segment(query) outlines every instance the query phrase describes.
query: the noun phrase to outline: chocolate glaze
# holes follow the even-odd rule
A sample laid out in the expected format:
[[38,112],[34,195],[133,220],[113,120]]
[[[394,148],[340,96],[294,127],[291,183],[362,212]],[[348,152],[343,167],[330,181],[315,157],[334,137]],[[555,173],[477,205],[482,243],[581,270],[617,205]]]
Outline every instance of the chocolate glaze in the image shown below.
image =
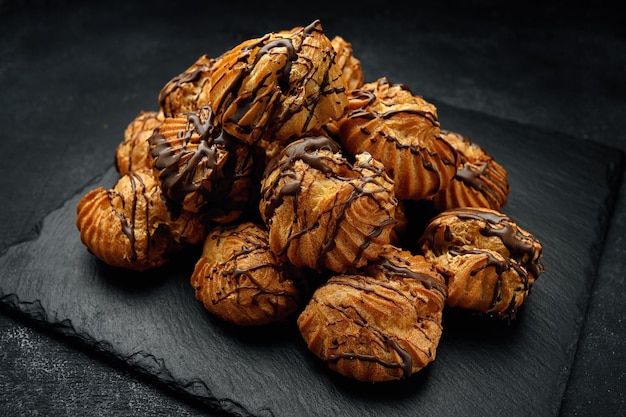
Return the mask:
[[[138,196],[140,195],[145,197],[145,185],[141,177],[136,172],[129,172],[127,175],[132,191],[130,196],[131,198],[130,205],[131,203],[130,217],[125,216],[124,212],[115,211],[116,215],[121,223],[121,230],[128,239],[130,243],[130,254],[129,261],[136,262],[138,258],[136,246],[135,227],[137,214]],[[109,200],[113,209],[113,201],[114,197],[120,198],[123,203],[122,207],[125,207],[128,201],[124,199],[125,194],[109,191]],[[148,233],[149,205],[146,203],[145,214],[146,233]],[[149,251],[149,244],[146,250]]]
[[[494,266],[498,279],[490,308],[494,307],[501,297],[500,288],[502,284],[502,273],[513,269],[521,279],[522,286],[521,291],[528,292],[532,282],[543,272],[544,268],[540,261],[541,253],[541,247],[534,237],[522,234],[520,230],[509,217],[499,212],[470,208],[459,208],[445,211],[443,215],[453,215],[458,217],[460,221],[475,220],[484,222],[485,226],[480,229],[480,233],[486,236],[498,236],[510,254],[508,258],[495,256],[492,252],[479,248],[462,248],[455,246],[443,245],[450,255],[457,256],[468,254],[484,255],[488,261],[482,266],[470,272],[470,276],[476,276],[481,270]],[[421,245],[426,244],[438,252],[435,242],[435,235],[440,227],[435,221],[431,221],[420,240]],[[499,314],[505,317],[514,317],[515,313],[514,298],[505,311]],[[443,232],[444,240],[449,244],[453,243],[453,237],[447,226]],[[532,281],[529,275],[532,274]]]
[[[161,171],[160,176],[162,189],[165,195],[173,201],[181,202],[187,194],[197,190],[201,186],[194,179],[195,170],[199,161],[203,158],[207,159],[208,168],[215,168],[217,164],[216,154],[217,150],[210,141],[213,132],[212,119],[213,114],[211,108],[206,106],[194,114],[187,114],[187,125],[184,131],[178,133],[184,139],[179,151],[175,152],[167,138],[162,135],[158,129],[149,139],[155,168]],[[190,154],[189,163],[181,167],[181,162]],[[187,149],[191,145],[196,145],[195,148]]]
[[[213,112],[211,106],[204,106],[196,112],[185,114],[187,121],[185,129],[177,134],[182,141],[179,149],[175,150],[165,136],[157,129],[149,139],[155,168],[160,171],[158,175],[171,218],[178,218],[184,198],[191,193],[200,193],[204,204],[202,209],[205,213],[217,210],[226,213],[232,210],[241,210],[246,204],[246,198],[236,199],[229,194],[237,181],[246,181],[252,170],[255,160],[255,152],[251,149],[246,150],[244,145],[226,133],[215,124]],[[228,198],[216,200],[217,196],[228,196]],[[222,165],[224,157],[227,161]],[[196,172],[202,168],[203,172]]]
[[[166,104],[167,99],[170,94],[179,89],[185,84],[199,82],[210,70],[210,65],[214,62],[205,55],[202,55],[196,62],[196,64],[184,72],[171,79],[159,93],[158,98],[159,107],[164,110],[167,114],[171,116],[175,113],[175,109],[168,108]],[[207,65],[198,64],[202,60],[207,60]]]
[[487,163],[478,164],[474,164],[464,163],[457,169],[456,178],[462,181],[471,187],[476,189],[480,191],[490,191],[490,189],[483,180],[482,177],[485,173],[487,168]]
[[[354,119],[361,118],[371,120],[377,118],[388,119],[398,114],[413,114],[421,116],[428,120],[434,126],[440,126],[437,116],[432,112],[427,111],[420,109],[405,106],[399,109],[393,109],[382,113],[372,112],[371,107],[378,99],[375,92],[363,88],[350,91],[350,96],[352,101],[364,100],[364,103],[358,108],[354,109],[347,114],[347,117]],[[397,83],[391,83],[385,79],[379,79],[377,85],[388,85],[407,92],[412,95],[411,91],[405,84]]]
[[[382,166],[376,166],[370,161],[365,163],[358,167],[354,167],[344,158],[332,159],[332,165],[329,164],[331,156],[318,151],[325,150],[334,154],[340,151],[339,145],[327,136],[305,138],[290,144],[276,157],[268,164],[264,177],[277,170],[278,174],[271,183],[265,184],[262,197],[266,203],[264,214],[267,224],[270,225],[275,211],[283,202],[287,196],[297,197],[302,186],[294,170],[294,163],[299,160],[303,161],[311,168],[319,171],[329,177],[334,177],[340,181],[349,181],[353,186],[353,192],[343,201],[337,201],[335,206],[337,210],[333,221],[333,225],[320,249],[317,260],[317,270],[323,270],[327,253],[334,249],[336,238],[343,220],[349,207],[357,198],[368,197],[376,201],[381,209],[387,212],[388,217],[370,231],[368,238],[360,245],[353,261],[354,265],[359,261],[372,240],[380,235],[384,229],[397,222],[387,208],[383,207],[376,194],[387,190],[380,186],[370,190],[365,190],[365,185],[371,183],[379,185],[380,179],[384,174]],[[302,230],[292,234],[286,246],[277,254],[282,257],[289,249],[291,242],[313,229],[319,227],[319,223],[315,222]],[[362,173],[360,177],[344,178],[337,173],[335,168],[338,164],[346,166],[350,171]],[[372,171],[371,175],[364,175],[365,170]],[[394,196],[393,205],[398,204]]]
[[[332,363],[337,363],[340,359],[351,360],[356,360],[370,362],[375,362],[386,368],[399,368],[403,371],[401,378],[409,377],[413,371],[413,359],[409,353],[404,349],[400,345],[397,341],[384,334],[381,330],[374,327],[364,320],[355,319],[357,325],[368,329],[370,333],[375,335],[387,346],[398,354],[400,361],[397,362],[384,360],[383,358],[374,355],[351,352],[340,352],[333,354],[329,354],[325,361]],[[373,293],[378,297],[382,297],[381,293],[375,290],[375,286],[382,286],[399,294],[400,299],[405,299],[407,295],[396,287],[387,285],[384,281],[379,281],[367,276],[358,275],[345,279],[335,278],[334,284],[339,285],[348,286],[359,291]],[[339,305],[330,305],[320,300],[316,300],[316,302],[323,304],[327,307],[338,310],[342,310],[347,308]],[[334,349],[340,349],[339,343],[335,343]],[[426,356],[432,356],[432,352],[429,349]],[[419,274],[409,272],[409,276],[415,276]],[[393,303],[397,303],[397,299],[389,299]],[[352,314],[346,313],[345,316],[352,316]],[[427,338],[429,338],[427,334],[422,330]],[[372,286],[373,284],[374,288],[367,288]],[[419,280],[424,277],[418,277]]]
[[[307,111],[308,115],[301,132],[295,132],[298,136],[307,131],[317,105],[322,97],[344,92],[345,87],[334,79],[329,78],[328,69],[324,74],[323,80],[314,93],[308,95],[302,106],[283,107],[281,103],[285,95],[298,94],[297,90],[304,87],[317,72],[311,70],[305,79],[292,80],[292,64],[297,60],[310,63],[311,58],[302,53],[303,45],[314,46],[306,43],[307,38],[316,34],[323,34],[320,21],[316,20],[307,26],[288,34],[277,35],[267,34],[253,42],[242,47],[237,58],[224,74],[237,74],[227,86],[221,100],[215,100],[213,104],[221,118],[225,110],[234,106],[235,111],[225,112],[230,115],[223,120],[243,135],[252,135],[250,142],[254,143],[260,139],[270,137],[272,132],[277,131],[296,114],[302,111]],[[276,88],[266,91],[269,82],[261,82],[251,91],[242,91],[243,83],[256,68],[263,57],[278,48],[281,50],[277,53],[285,54],[286,61],[281,69],[273,69],[265,75],[266,80],[274,74],[279,74]],[[264,109],[265,116],[262,124],[245,125],[240,120],[258,104]],[[323,62],[334,62],[336,52],[330,47],[321,51]],[[220,78],[215,84],[221,83],[224,78]]]
[[[448,210],[443,215],[456,215],[461,221],[470,220],[475,220],[485,222],[485,226],[479,232],[486,236],[498,236],[509,252],[511,260],[514,261],[530,272],[536,277],[543,272],[543,267],[539,261],[541,249],[537,249],[536,241],[534,237],[522,234],[519,229],[509,217],[501,213],[471,208],[460,208]],[[431,222],[420,241],[420,245],[429,242],[431,246],[434,242],[434,236],[438,226],[435,222]],[[452,236],[449,236],[451,241]]]
[[[492,165],[494,162],[492,158],[485,154],[485,158],[480,161],[470,161],[464,152],[457,150],[459,155],[460,162],[454,179],[461,181],[467,186],[475,189],[484,194],[488,194],[499,206],[509,192],[508,183],[502,181],[492,177]],[[470,146],[477,146],[470,141],[467,137],[458,133],[445,130],[441,130],[442,135],[454,134],[460,140]]]
[[382,258],[374,267],[383,272],[387,279],[392,279],[395,277],[400,277],[404,279],[412,279],[421,282],[426,289],[436,291],[440,293],[445,297],[447,296],[447,288],[444,282],[429,274],[417,272],[410,268],[410,262],[403,260],[404,265],[401,265],[386,258]]
[[[297,160],[301,160],[312,168],[329,175],[333,171],[326,163],[327,157],[319,155],[317,151],[326,150],[334,153],[339,152],[340,148],[338,144],[328,137],[319,136],[307,138],[292,143],[288,146],[276,157],[271,160],[268,164],[263,175],[265,179],[272,172],[277,169],[281,172],[270,185],[265,187],[265,191],[263,197],[268,203],[264,214],[266,219],[271,219],[277,207],[281,205],[285,196],[296,196],[300,190],[301,182],[295,179],[295,174],[292,172],[294,164]],[[293,177],[293,180],[280,187],[279,184],[286,177]]]
[[361,354],[354,352],[342,352],[328,356],[327,362],[332,363],[337,363],[340,359],[351,360],[357,360],[367,362],[375,362],[386,368],[400,368],[402,372],[401,378],[408,378],[412,373],[412,363],[413,361],[411,355],[405,350],[394,340],[388,337],[383,337],[384,343],[397,353],[400,358],[400,362],[387,361],[374,355],[365,354]]
[[[430,190],[425,190],[425,196],[432,196],[441,189],[443,181],[439,168],[433,165],[433,161],[440,161],[445,166],[457,166],[457,151],[439,135],[435,135],[432,139],[438,144],[434,146],[423,143],[403,143],[395,135],[386,133],[382,130],[373,131],[366,126],[367,122],[360,122],[360,132],[367,136],[367,140],[374,143],[381,139],[394,144],[397,149],[407,149],[413,155],[418,156],[421,164],[424,169],[432,174],[434,184]],[[348,112],[345,118],[349,120],[361,119],[366,121],[379,119],[388,120],[394,116],[404,114],[417,115],[426,120],[436,129],[440,126],[436,113],[411,106],[402,106],[382,112],[374,111],[373,106],[378,99],[375,91],[371,91],[365,88],[350,91],[350,102],[360,103],[359,107],[355,108]],[[389,85],[412,94],[409,88],[405,84],[390,83],[385,79],[379,79],[377,86]],[[387,97],[380,100],[385,101]],[[390,102],[389,107],[394,104]]]
[[[232,230],[228,233],[242,242],[240,250],[232,253],[229,259],[221,263],[223,269],[219,272],[222,277],[230,282],[231,278],[235,280],[237,296],[239,296],[239,290],[242,289],[240,278],[244,276],[250,280],[257,292],[253,295],[253,304],[257,306],[259,297],[263,295],[272,295],[278,297],[293,299],[294,302],[298,303],[298,297],[296,292],[279,291],[273,291],[264,287],[263,283],[256,280],[255,275],[256,271],[266,268],[271,268],[276,275],[278,282],[283,282],[287,280],[284,273],[284,269],[280,263],[276,262],[259,262],[258,264],[245,268],[238,266],[238,260],[247,257],[254,252],[270,251],[267,237],[253,231],[249,227],[242,230]],[[274,306],[273,310],[276,317],[280,313],[278,305],[277,298],[270,298],[265,300]],[[230,294],[224,293],[216,295],[226,298]],[[213,300],[213,304],[217,304],[220,300]],[[245,289],[250,289],[250,285],[246,285]]]

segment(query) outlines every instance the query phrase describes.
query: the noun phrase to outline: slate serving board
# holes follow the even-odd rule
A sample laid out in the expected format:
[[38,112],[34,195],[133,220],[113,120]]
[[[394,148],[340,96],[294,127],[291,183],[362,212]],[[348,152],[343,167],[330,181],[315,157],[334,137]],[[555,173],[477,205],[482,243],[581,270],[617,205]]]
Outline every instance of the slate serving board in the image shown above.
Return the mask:
[[196,301],[188,279],[198,253],[191,251],[169,266],[144,274],[116,270],[100,263],[81,245],[74,222],[76,202],[90,189],[100,185],[111,186],[118,177],[113,167],[44,219],[38,238],[12,246],[0,259],[0,298],[1,302],[117,358],[139,372],[148,373],[172,389],[189,394],[210,407],[236,415],[267,416],[313,415],[318,416],[340,415],[349,416],[410,415],[446,416],[462,411],[464,415],[514,415],[553,416],[557,414],[580,331],[618,178],[623,169],[623,155],[616,150],[466,111],[438,105],[443,128],[464,132],[485,148],[508,169],[512,190],[505,211],[523,227],[537,236],[543,243],[546,272],[540,277],[515,321],[509,325],[447,310],[444,319],[444,331],[435,362],[409,380],[380,384],[364,384],[346,379],[330,371],[307,350],[293,322],[261,328],[240,328],[217,321]]
[[[20,157],[5,158],[0,166],[3,203],[2,242],[10,243],[0,253],[0,303],[153,377],[167,388],[190,395],[214,410],[245,416],[306,416],[465,415],[553,416],[557,415],[576,349],[614,197],[624,168],[624,155],[614,149],[443,105],[435,100],[443,127],[464,133],[484,147],[508,169],[512,191],[504,211],[543,242],[547,271],[540,277],[514,324],[506,325],[446,310],[443,334],[436,361],[409,380],[383,384],[361,384],[332,373],[306,349],[293,322],[256,329],[242,329],[217,321],[196,301],[188,281],[197,253],[191,252],[167,267],[143,275],[111,269],[94,259],[81,244],[74,224],[76,202],[92,187],[112,185],[117,177],[110,162],[123,128],[140,110],[153,109],[158,88],[202,53],[218,54],[245,38],[321,18],[326,30],[355,42],[369,78],[386,75],[420,92],[419,53],[405,36],[407,25],[388,25],[385,35],[363,31],[364,21],[382,23],[365,10],[359,17],[320,8],[296,19],[291,8],[264,21],[254,11],[231,20],[221,18],[228,6],[193,4],[206,23],[202,30],[188,22],[188,9],[174,8],[166,1],[155,1],[146,9],[129,2],[90,2],[88,6],[67,0],[60,7],[36,8],[2,21],[0,35],[4,64],[0,75],[4,89],[0,97],[3,110],[0,148],[4,155],[13,155],[14,143],[20,143]],[[15,237],[24,236],[24,217],[46,214],[32,239],[15,244]],[[50,213],[37,207],[38,200],[55,201],[49,194],[69,196],[66,202]],[[423,27],[419,14],[405,19],[416,30]],[[98,177],[84,187],[84,178]],[[449,62],[459,59],[455,50]],[[31,167],[45,168],[44,174]]]

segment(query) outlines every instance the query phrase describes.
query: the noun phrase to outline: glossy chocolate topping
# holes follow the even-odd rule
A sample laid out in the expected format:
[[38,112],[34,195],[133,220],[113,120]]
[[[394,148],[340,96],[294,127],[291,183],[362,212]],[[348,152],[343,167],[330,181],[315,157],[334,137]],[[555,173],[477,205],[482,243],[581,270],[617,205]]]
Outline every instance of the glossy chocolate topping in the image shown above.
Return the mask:
[[[158,129],[149,140],[155,167],[159,174],[162,190],[172,217],[176,218],[185,199],[190,193],[197,193],[204,204],[202,211],[218,210],[225,212],[236,209],[241,209],[246,203],[246,198],[230,198],[237,182],[245,180],[244,194],[250,186],[247,178],[252,172],[255,154],[243,144],[237,141],[217,126],[210,106],[205,106],[196,112],[183,114],[187,119],[184,130],[179,131],[174,141]],[[216,195],[228,196],[228,198],[214,199]]]
[[[473,158],[466,154],[463,149],[457,149],[460,161],[455,177],[457,180],[461,181],[466,185],[484,194],[489,194],[494,201],[499,202],[504,201],[509,192],[508,182],[506,180],[506,172],[503,168],[494,166],[495,162],[492,157],[480,149],[481,155]],[[445,137],[449,135],[453,135],[463,144],[458,147],[479,147],[464,136],[455,132],[445,130],[441,130],[441,134]],[[497,178],[499,174],[502,178]]]
[[387,258],[383,258],[373,267],[382,272],[388,279],[392,279],[395,277],[400,277],[404,279],[412,279],[421,282],[423,286],[429,290],[439,291],[444,297],[447,295],[447,288],[444,282],[429,274],[418,272],[410,268],[410,262],[406,260],[398,260],[395,262]]
[[[490,256],[490,260],[485,267],[491,265],[496,265],[498,273],[512,267],[523,276],[527,275],[527,271],[533,274],[535,278],[543,272],[543,266],[539,261],[541,254],[541,247],[533,236],[523,234],[511,219],[504,214],[498,212],[469,208],[459,208],[446,211],[443,215],[455,215],[462,221],[473,220],[484,222],[485,226],[480,229],[480,233],[486,236],[497,236],[509,252],[509,259],[502,261]],[[429,242],[432,247],[438,226],[435,222],[431,222],[421,239],[421,243]],[[450,253],[457,255],[466,253],[487,252],[480,249],[469,249],[451,248]],[[451,241],[453,237],[448,234],[444,234],[447,240]],[[523,267],[518,269],[517,265]]]
[[[131,208],[129,218],[122,212],[115,210],[116,215],[120,222],[122,231],[128,239],[130,243],[130,261],[135,262],[138,258],[137,253],[135,232],[136,234],[136,219],[138,215],[137,211],[138,203],[138,198],[145,197],[146,187],[141,176],[134,172],[129,172],[127,175],[132,191],[130,196],[127,196],[114,191],[109,191],[109,201],[113,204],[113,196],[120,198],[124,203],[123,207],[130,203]],[[146,230],[148,234],[149,224],[149,204],[145,204],[145,221],[141,222],[145,224]],[[123,197],[130,197],[130,202],[128,201]]]
[[[299,28],[290,33],[268,34],[230,52],[239,54],[217,78],[213,85],[219,85],[220,93],[214,98],[213,105],[219,117],[225,116],[223,122],[227,129],[235,129],[238,137],[248,137],[248,143],[256,143],[259,139],[272,137],[272,132],[277,132],[297,114],[303,111],[309,112],[301,129],[292,135],[301,135],[308,131],[315,111],[321,99],[332,94],[343,93],[345,86],[336,79],[331,79],[328,73],[335,54],[328,40],[329,48],[321,49],[313,43],[306,43],[309,37],[323,34],[320,21],[316,20],[307,26]],[[312,67],[304,74],[293,74],[292,67],[296,61]],[[255,71],[261,71],[263,82],[259,82],[251,88],[248,81]],[[301,103],[295,102],[285,105],[283,100],[303,93],[307,95]],[[322,55],[321,62],[326,63],[329,68],[314,67],[313,57],[309,54]],[[309,88],[310,83],[318,84],[320,80],[313,80],[318,71],[325,71],[319,87]],[[283,55],[284,59],[277,58],[266,60],[262,59],[269,54]],[[305,53],[304,46],[309,47]],[[260,68],[261,63],[267,67]]]
[[[281,205],[285,196],[295,196],[299,192],[301,184],[292,172],[294,163],[298,160],[302,160],[310,167],[326,174],[332,172],[332,168],[327,165],[328,156],[322,156],[317,152],[321,150],[326,150],[334,153],[339,152],[340,148],[338,144],[329,138],[323,136],[307,138],[290,144],[276,157],[269,162],[265,170],[264,177],[267,177],[272,171],[279,170],[280,174],[275,179],[271,185],[265,187],[263,198],[270,203],[266,207],[264,215],[267,220],[271,219],[276,208]],[[292,177],[295,179],[291,181],[287,181],[281,188],[279,185],[280,181]]]
[[[351,184],[350,193],[342,194],[342,199],[336,199],[326,210],[332,211],[332,219],[323,229],[324,241],[319,249],[316,268],[321,270],[326,260],[326,255],[335,248],[336,238],[340,232],[341,226],[351,207],[358,199],[363,198],[375,203],[372,224],[363,225],[368,229],[363,231],[364,239],[354,254],[353,264],[358,264],[373,240],[379,238],[382,232],[395,224],[394,211],[398,201],[393,197],[392,184],[387,177],[381,164],[376,162],[367,153],[357,157],[357,162],[353,165],[346,159],[335,153],[340,152],[340,146],[328,137],[320,136],[306,138],[289,144],[282,152],[269,163],[265,172],[265,180],[262,190],[262,196],[265,205],[262,209],[265,221],[271,227],[275,211],[283,202],[286,197],[295,197],[294,204],[300,204],[298,199],[302,186],[301,181],[302,173],[295,170],[311,169],[318,171],[338,189],[342,188],[342,184]],[[320,219],[313,216],[302,219],[298,217],[304,214],[295,211],[294,223],[303,229],[291,234],[289,241],[281,250],[277,250],[278,255],[282,256],[289,250],[290,246],[301,234],[317,230],[320,225]],[[303,161],[308,168],[296,167],[295,161]]]

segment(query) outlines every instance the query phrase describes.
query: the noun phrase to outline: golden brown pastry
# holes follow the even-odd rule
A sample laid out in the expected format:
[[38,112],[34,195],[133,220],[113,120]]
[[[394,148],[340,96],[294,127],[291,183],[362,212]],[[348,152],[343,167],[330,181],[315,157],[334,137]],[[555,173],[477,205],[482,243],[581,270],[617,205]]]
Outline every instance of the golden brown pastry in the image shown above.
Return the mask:
[[205,236],[204,227],[195,214],[183,212],[175,222],[169,219],[165,205],[162,199],[159,184],[150,170],[130,171],[120,178],[112,189],[107,190],[102,187],[92,190],[82,197],[77,206],[77,216],[76,223],[82,243],[98,258],[109,265],[141,271],[163,265],[169,260],[171,255],[178,252],[188,244],[199,244]]
[[336,60],[339,67],[341,68],[343,77],[348,91],[361,88],[364,82],[364,76],[361,65],[360,60],[355,57],[353,53],[352,44],[348,42],[340,36],[336,36],[330,41],[337,54]]
[[142,111],[131,121],[125,130],[123,140],[118,146],[115,153],[115,166],[121,177],[132,171],[138,171],[152,168],[152,159],[149,148],[148,139],[156,128],[162,123],[163,118],[159,113],[151,111]]
[[340,273],[352,268],[363,266],[368,260],[376,258],[382,246],[390,242],[390,236],[396,224],[395,213],[397,205],[393,184],[384,171],[384,167],[367,153],[357,155],[354,165],[341,155],[339,144],[326,137],[311,137],[292,142],[268,165],[261,187],[260,213],[269,230],[271,248],[281,259],[286,260],[298,267],[308,267],[318,271],[326,269]]
[[192,112],[210,104],[211,70],[214,60],[205,55],[201,55],[188,69],[173,78],[163,87],[159,93],[158,100],[160,111],[164,117],[173,117],[179,113]]
[[170,215],[174,218],[181,209],[202,214],[206,219],[223,223],[236,220],[246,208],[253,189],[252,178],[256,155],[253,149],[224,133],[216,123],[210,106],[206,106],[194,112],[182,113],[170,118],[166,118],[149,139],[151,154],[154,159],[154,168],[170,210]]
[[290,278],[288,267],[277,260],[275,255],[269,248],[267,231],[254,223],[246,222],[233,227],[218,227],[209,234],[205,240],[202,255],[196,264],[191,280],[197,299],[201,301],[207,310],[226,321],[241,325],[262,325],[286,320],[298,308],[300,300],[299,290]]
[[446,290],[444,279],[424,257],[388,245],[376,261],[359,274],[334,276],[316,290],[312,298],[298,318],[297,323],[304,339],[312,352],[327,363],[329,367],[347,377],[369,382],[378,382],[406,378],[417,372],[436,358],[436,351],[442,332],[442,312],[445,304]]
[[453,307],[459,307],[503,319],[514,319],[518,310],[529,294],[535,281],[545,268],[541,265],[542,245],[535,237],[518,226],[511,218],[500,212],[484,208],[458,208],[448,210],[436,216],[428,225],[420,241],[426,259],[434,263],[446,276],[448,288],[447,304]]
[[[335,36],[331,41],[333,47],[337,53],[336,58],[337,65],[342,69],[342,76],[348,92],[355,89],[362,87],[364,80],[364,76],[360,62],[353,54],[352,45],[343,38],[339,36]],[[338,119],[330,119],[327,123],[323,124],[317,132],[311,132],[317,135],[328,136],[338,141],[339,139],[339,126]]]
[[249,144],[256,144],[260,141],[285,143],[316,131],[329,120],[339,118],[345,111],[347,103],[345,92],[346,88],[341,69],[335,62],[335,52],[330,41],[326,36],[319,21],[315,21],[310,25],[276,33],[269,33],[261,37],[245,41],[217,58],[212,70],[211,104],[225,131],[231,135]]
[[435,208],[439,211],[459,207],[484,207],[499,211],[506,203],[510,188],[508,181],[508,175],[504,167],[497,162],[481,147],[465,136],[455,132],[442,130],[443,138],[455,148],[459,156],[459,163],[456,174],[449,184],[438,193],[433,200]]
[[458,157],[453,147],[441,137],[436,107],[422,98],[414,95],[405,85],[391,83],[385,78],[381,78],[374,82],[365,84],[359,89],[350,91],[348,112],[339,122],[339,137],[341,143],[350,154],[366,151],[383,163],[396,185],[396,196],[400,199],[409,199],[414,200],[431,199],[450,182],[456,172]]

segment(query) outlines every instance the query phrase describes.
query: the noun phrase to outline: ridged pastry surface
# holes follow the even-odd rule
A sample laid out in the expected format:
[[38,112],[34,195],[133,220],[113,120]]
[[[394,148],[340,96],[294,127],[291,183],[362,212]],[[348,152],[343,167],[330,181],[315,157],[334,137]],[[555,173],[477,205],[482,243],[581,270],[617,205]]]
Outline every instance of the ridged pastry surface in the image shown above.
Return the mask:
[[346,88],[341,70],[335,61],[336,53],[318,20],[309,25],[275,33],[269,33],[261,37],[247,40],[217,58],[212,70],[211,103],[226,132],[244,142],[254,145],[261,140],[285,143],[316,131],[324,124],[343,115],[347,106]]
[[78,203],[76,224],[80,233],[81,242],[100,259],[109,265],[137,270],[144,270],[160,266],[167,262],[170,255],[177,252],[186,244],[200,243],[204,235],[204,227],[192,213],[183,213],[176,222],[170,222],[158,183],[148,170],[131,172],[120,178],[112,189],[108,190],[101,187],[88,192]]
[[256,326],[285,320],[299,308],[300,292],[291,279],[288,267],[280,262],[269,248],[267,230],[251,222],[245,222],[233,227],[223,227],[219,226],[208,235],[204,243],[202,255],[197,262],[191,278],[191,284],[195,290],[196,298],[202,302],[206,309],[222,319],[239,325]]
[[430,221],[421,239],[421,245],[426,259],[437,265],[446,274],[449,294],[447,300],[448,305],[462,308],[504,319],[513,319],[524,301],[528,296],[535,281],[545,268],[541,262],[542,254],[542,245],[534,236],[518,226],[510,217],[497,211],[483,208],[459,208],[445,211]]
[[370,264],[366,269],[355,274],[335,275],[315,291],[312,298],[298,318],[299,329],[310,350],[327,363],[329,367],[343,375],[360,381],[377,382],[407,378],[435,359],[436,351],[442,332],[442,314],[446,292],[443,277],[422,257],[394,247],[385,247],[378,260]]
[[505,206],[510,189],[508,181],[508,174],[504,167],[500,164],[479,145],[460,133],[442,130],[442,137],[455,148],[459,156],[459,163],[456,174],[452,180],[435,196],[434,201],[435,208],[440,211],[452,208],[463,207],[481,207],[499,210]]
[[458,160],[455,149],[441,137],[436,107],[419,96],[414,95],[405,85],[391,83],[385,78],[381,78],[374,82],[364,84],[361,88],[350,91],[348,111],[344,117],[338,121],[339,137],[341,143],[350,154],[366,151],[383,163],[389,175],[395,183],[396,194],[399,199],[426,200],[432,199],[441,189],[445,188],[455,174]]
[[385,173],[382,165],[366,153],[357,155],[353,165],[341,154],[339,145],[329,138],[321,136],[303,139],[290,144],[267,167],[261,190],[260,213],[269,229],[271,248],[277,255],[299,267],[308,267],[318,271],[326,269],[336,272],[343,272],[351,268],[358,268],[377,256],[382,246],[390,242],[392,231],[397,222],[395,216],[397,201],[393,192],[393,184]]
[[142,111],[128,124],[124,132],[124,136],[123,140],[116,149],[115,156],[115,167],[121,177],[132,171],[139,171],[145,169],[152,169],[152,158],[150,152],[148,140],[156,128],[160,126],[163,120],[162,116],[158,112],[152,111]]
[[364,76],[360,60],[354,55],[353,51],[352,44],[340,36],[336,36],[331,39],[331,43],[336,53],[336,60],[337,64],[341,70],[343,78],[346,84],[347,92],[361,87],[364,83]]

